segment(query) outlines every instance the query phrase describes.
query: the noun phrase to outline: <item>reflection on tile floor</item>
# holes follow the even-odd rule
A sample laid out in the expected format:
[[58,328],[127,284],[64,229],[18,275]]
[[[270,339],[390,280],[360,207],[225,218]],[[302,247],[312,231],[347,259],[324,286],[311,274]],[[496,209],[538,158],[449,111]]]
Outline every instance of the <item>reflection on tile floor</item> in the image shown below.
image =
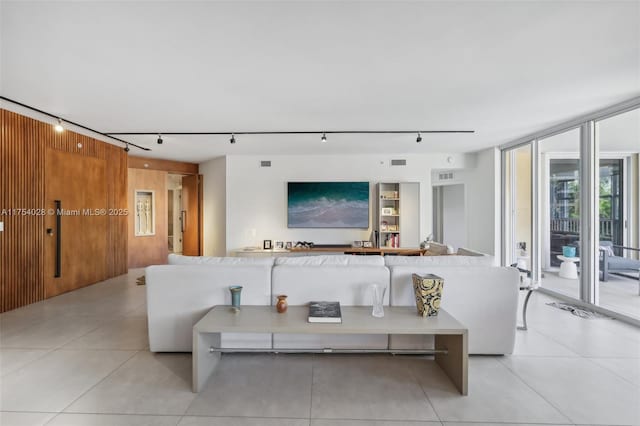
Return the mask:
[[430,358],[378,356],[294,355],[225,355],[219,369],[199,396],[191,392],[191,354],[153,354],[148,351],[146,320],[145,288],[134,283],[143,270],[131,270],[129,274],[0,315],[0,425],[111,426],[362,426],[491,425],[640,424],[640,330],[614,320],[584,320],[544,304],[553,299],[536,292],[532,297],[528,312],[529,331],[517,331],[515,354],[502,357],[471,357],[469,368],[469,396],[462,397]]

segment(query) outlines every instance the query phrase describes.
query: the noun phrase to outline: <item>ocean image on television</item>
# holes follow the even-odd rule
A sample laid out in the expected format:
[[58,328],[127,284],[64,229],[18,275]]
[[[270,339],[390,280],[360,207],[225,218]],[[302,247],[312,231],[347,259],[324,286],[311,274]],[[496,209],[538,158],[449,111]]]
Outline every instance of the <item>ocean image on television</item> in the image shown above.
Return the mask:
[[288,182],[288,228],[369,228],[369,182]]

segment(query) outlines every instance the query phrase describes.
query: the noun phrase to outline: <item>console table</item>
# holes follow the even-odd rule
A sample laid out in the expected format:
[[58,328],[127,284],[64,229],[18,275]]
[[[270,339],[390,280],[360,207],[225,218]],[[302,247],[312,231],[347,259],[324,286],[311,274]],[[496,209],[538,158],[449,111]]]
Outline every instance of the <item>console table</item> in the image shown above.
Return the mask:
[[331,247],[322,247],[304,248],[300,247],[288,249],[239,249],[231,251],[235,257],[271,257],[295,255],[309,255],[332,254],[349,254],[372,255],[394,255],[413,256],[430,255],[426,249],[414,248],[392,248],[388,247],[374,248],[362,248],[346,246],[335,246]]
[[[243,306],[239,312],[234,312],[230,306],[216,306],[193,326],[192,380],[193,392],[199,392],[215,369],[220,359],[221,353],[231,352],[312,353],[434,353],[436,362],[452,381],[461,394],[468,395],[468,329],[445,311],[441,309],[438,316],[425,318],[418,316],[414,307],[385,307],[385,316],[381,318],[372,318],[371,307],[341,306],[342,324],[307,323],[308,306],[290,306],[285,314],[278,314],[273,306]],[[244,333],[329,334],[402,334],[435,335],[435,350],[353,349],[269,349],[221,348],[221,332]]]

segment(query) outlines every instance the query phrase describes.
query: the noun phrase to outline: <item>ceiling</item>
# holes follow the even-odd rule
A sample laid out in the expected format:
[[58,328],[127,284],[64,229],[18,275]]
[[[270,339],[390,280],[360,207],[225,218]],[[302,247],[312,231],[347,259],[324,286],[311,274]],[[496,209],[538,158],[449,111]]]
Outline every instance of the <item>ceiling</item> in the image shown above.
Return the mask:
[[320,135],[296,136],[238,136],[236,145],[229,144],[229,136],[164,136],[164,145],[156,145],[157,136],[127,136],[123,138],[153,149],[149,154],[133,149],[130,154],[197,162],[228,154],[323,154],[469,152],[504,143],[566,120],[640,95],[640,2],[481,2],[232,2],[43,2],[1,1],[1,89],[2,95],[105,132],[177,132],[474,129],[475,135],[425,135],[419,145],[414,135],[329,135],[327,143],[320,143]]

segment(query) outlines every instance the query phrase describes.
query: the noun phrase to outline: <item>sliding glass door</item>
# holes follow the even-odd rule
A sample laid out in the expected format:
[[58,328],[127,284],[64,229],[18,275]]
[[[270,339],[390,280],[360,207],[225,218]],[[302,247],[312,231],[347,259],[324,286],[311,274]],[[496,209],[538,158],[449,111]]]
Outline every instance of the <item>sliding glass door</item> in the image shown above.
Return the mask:
[[638,224],[639,206],[639,192],[638,159],[640,148],[640,110],[637,109],[595,122],[595,136],[598,148],[599,164],[598,212],[599,238],[597,242],[599,276],[595,283],[594,302],[601,307],[632,316],[640,316],[640,244],[640,232]]
[[632,107],[625,107],[580,120],[543,132],[529,141],[514,142],[511,146],[503,147],[503,264],[524,267],[532,272],[533,279],[546,292],[600,307],[620,317],[640,320],[640,111],[637,99]]
[[541,259],[540,284],[544,287],[571,297],[580,298],[579,268],[580,264],[580,222],[581,218],[580,193],[580,128],[575,128],[538,141],[540,192],[541,230],[540,253]]

